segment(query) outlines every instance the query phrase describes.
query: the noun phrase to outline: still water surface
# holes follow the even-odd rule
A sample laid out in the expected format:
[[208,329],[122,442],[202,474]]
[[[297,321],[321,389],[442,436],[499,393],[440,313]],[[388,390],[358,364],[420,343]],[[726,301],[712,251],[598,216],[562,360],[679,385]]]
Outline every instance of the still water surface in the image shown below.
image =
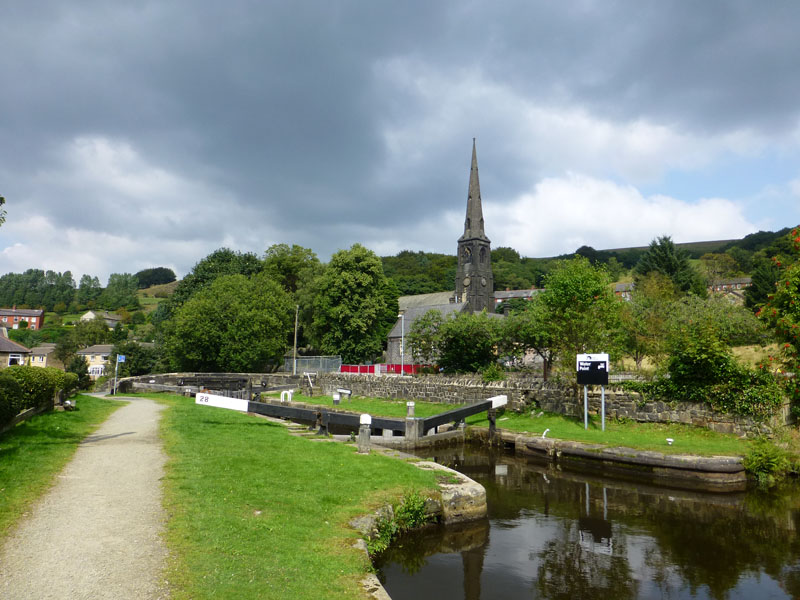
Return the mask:
[[710,493],[672,489],[593,476],[591,471],[558,471],[546,462],[466,447],[441,451],[429,456],[468,475],[487,487],[489,519],[457,527],[434,527],[400,539],[379,563],[379,575],[393,600],[471,600],[551,598],[576,599],[608,598],[733,599],[800,598],[800,488],[795,484],[770,492]]

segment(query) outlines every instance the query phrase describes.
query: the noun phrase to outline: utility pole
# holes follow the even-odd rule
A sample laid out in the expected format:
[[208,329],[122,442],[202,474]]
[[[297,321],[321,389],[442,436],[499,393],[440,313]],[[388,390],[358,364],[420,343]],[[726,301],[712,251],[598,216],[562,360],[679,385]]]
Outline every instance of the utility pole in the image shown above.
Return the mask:
[[294,334],[293,357],[293,375],[297,375],[297,341],[298,323],[299,309],[299,305],[296,305],[295,323]]

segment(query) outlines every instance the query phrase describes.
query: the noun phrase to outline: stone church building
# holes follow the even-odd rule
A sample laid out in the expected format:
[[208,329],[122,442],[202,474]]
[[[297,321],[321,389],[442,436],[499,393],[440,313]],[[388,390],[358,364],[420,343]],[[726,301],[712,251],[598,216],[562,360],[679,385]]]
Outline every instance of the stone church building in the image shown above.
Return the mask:
[[[486,311],[491,315],[495,315],[494,283],[491,264],[491,242],[485,234],[475,140],[473,139],[472,156],[464,231],[457,241],[457,252],[458,260],[454,291],[441,292],[399,297],[399,318],[389,334],[387,348],[387,364],[401,364],[401,338],[407,337],[415,320],[432,309],[437,310],[446,317],[453,313]],[[404,363],[409,364],[414,362],[406,339]]]

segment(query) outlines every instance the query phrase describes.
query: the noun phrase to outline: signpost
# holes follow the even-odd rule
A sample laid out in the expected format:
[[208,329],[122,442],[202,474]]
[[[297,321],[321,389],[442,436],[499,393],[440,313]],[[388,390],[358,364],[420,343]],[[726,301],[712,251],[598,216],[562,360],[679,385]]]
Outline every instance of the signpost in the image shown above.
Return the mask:
[[118,354],[115,366],[114,385],[113,392],[115,396],[117,392],[117,379],[118,367],[119,363],[123,363],[127,360],[125,355]]
[[605,353],[598,354],[578,354],[576,362],[577,383],[584,386],[584,419],[585,429],[588,429],[588,385],[601,385],[601,423],[602,431],[605,431],[605,387],[608,383],[609,363],[609,355]]

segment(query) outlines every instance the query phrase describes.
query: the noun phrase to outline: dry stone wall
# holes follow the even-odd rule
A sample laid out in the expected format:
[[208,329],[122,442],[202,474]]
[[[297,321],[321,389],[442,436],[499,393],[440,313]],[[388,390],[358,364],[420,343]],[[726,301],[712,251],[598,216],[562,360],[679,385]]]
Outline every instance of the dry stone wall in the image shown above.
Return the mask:
[[[480,378],[465,376],[421,376],[409,377],[389,376],[379,377],[350,374],[327,374],[319,376],[319,384],[325,394],[329,394],[339,388],[351,389],[354,395],[419,400],[452,404],[477,402],[501,394],[508,395],[509,409],[519,412],[535,412],[539,410],[578,417],[583,417],[583,388],[573,384],[545,382],[540,377],[513,377],[503,381],[484,383]],[[685,402],[646,401],[639,393],[610,388],[606,390],[606,414],[608,418],[624,418],[639,422],[662,423],[683,423],[707,428],[717,432],[741,435],[754,435],[771,432],[775,427],[786,423],[789,415],[787,404],[771,422],[763,423],[749,418],[714,411],[709,405]],[[594,387],[588,395],[589,413],[595,415],[601,413],[601,391]]]
[[[314,392],[330,395],[338,389],[350,389],[354,395],[426,401],[450,404],[472,403],[503,394],[508,396],[509,408],[517,412],[533,412],[544,411],[578,417],[583,417],[583,389],[575,384],[543,381],[541,377],[514,374],[504,381],[484,383],[480,377],[429,375],[413,376],[383,376],[348,374],[320,374],[315,377]],[[705,427],[717,432],[750,435],[769,433],[776,427],[787,423],[790,417],[788,404],[767,424],[747,418],[715,411],[707,404],[676,402],[647,401],[638,393],[611,387],[606,390],[606,414],[608,418],[623,418],[640,422],[663,423],[681,423]],[[135,378],[136,388],[173,389],[177,386],[189,386],[203,380],[224,382],[227,378],[233,383],[248,382],[251,391],[294,385],[308,394],[308,382],[306,378],[283,373],[263,374],[220,374],[174,373]],[[592,388],[588,396],[590,414],[600,414],[601,396],[599,388]]]

